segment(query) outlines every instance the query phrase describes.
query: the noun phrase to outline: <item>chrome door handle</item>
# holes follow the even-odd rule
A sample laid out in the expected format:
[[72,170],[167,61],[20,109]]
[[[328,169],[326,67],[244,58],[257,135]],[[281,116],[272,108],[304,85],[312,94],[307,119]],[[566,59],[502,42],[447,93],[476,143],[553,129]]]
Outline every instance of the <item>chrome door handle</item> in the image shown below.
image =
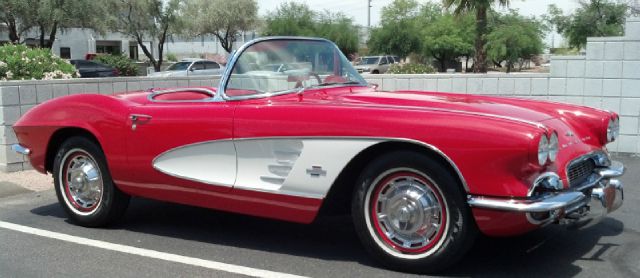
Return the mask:
[[135,131],[137,127],[137,122],[143,120],[141,121],[147,122],[152,119],[152,116],[141,114],[131,114],[129,117],[132,122],[132,126],[131,127],[133,131]]
[[130,118],[132,121],[136,121],[140,119],[145,119],[149,120],[152,119],[152,116],[141,114],[132,114],[131,113]]

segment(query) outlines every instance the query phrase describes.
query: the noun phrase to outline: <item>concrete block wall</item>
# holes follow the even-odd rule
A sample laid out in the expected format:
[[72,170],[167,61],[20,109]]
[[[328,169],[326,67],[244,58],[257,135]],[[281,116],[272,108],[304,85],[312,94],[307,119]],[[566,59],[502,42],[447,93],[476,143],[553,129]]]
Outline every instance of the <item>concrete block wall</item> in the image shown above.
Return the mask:
[[156,88],[185,87],[194,86],[210,86],[217,87],[220,78],[216,76],[200,76],[196,77],[157,78],[135,77],[89,79],[56,80],[50,81],[18,81],[0,82],[0,171],[9,172],[31,169],[31,165],[21,156],[11,150],[11,145],[18,142],[11,127],[20,117],[33,107],[50,99],[67,95],[86,93],[96,93],[109,95],[117,93]]

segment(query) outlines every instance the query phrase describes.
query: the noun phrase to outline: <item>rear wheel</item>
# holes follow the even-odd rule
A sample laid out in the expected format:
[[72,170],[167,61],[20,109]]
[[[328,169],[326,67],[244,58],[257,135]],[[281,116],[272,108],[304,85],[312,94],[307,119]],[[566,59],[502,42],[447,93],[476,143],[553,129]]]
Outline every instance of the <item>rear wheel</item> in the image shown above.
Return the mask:
[[425,273],[439,271],[460,259],[472,244],[476,234],[476,228],[469,208],[465,205],[464,194],[457,180],[438,161],[427,156],[407,151],[399,151],[384,155],[369,164],[359,178],[352,205],[352,215],[357,232],[364,246],[371,255],[383,264],[395,270]]
[[115,187],[110,175],[103,152],[94,142],[84,137],[73,137],[66,140],[59,149],[54,160],[53,172],[55,189],[59,202],[70,218],[79,225],[93,227],[106,225],[120,218],[127,208],[130,197]]

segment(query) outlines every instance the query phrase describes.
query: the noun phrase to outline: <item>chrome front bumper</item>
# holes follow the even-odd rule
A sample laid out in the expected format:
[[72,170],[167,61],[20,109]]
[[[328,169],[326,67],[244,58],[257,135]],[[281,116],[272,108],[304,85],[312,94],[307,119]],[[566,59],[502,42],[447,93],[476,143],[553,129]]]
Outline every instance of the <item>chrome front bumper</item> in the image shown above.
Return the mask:
[[13,144],[11,147],[12,150],[20,154],[25,155],[29,155],[31,152],[31,150],[19,144]]
[[612,160],[610,167],[597,168],[593,175],[597,177],[585,185],[559,192],[545,194],[541,197],[530,199],[511,199],[477,196],[468,196],[468,202],[471,207],[513,212],[527,213],[527,218],[534,224],[545,224],[556,222],[578,228],[585,228],[596,224],[609,213],[616,210],[622,205],[624,197],[622,182],[616,178],[624,174],[625,169],[622,163]]

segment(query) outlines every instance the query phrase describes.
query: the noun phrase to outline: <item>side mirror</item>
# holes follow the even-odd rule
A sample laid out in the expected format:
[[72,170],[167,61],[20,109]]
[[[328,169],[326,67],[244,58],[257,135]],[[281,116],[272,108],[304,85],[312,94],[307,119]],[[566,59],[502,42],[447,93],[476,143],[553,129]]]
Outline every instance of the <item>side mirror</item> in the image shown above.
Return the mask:
[[190,73],[191,72],[195,71],[195,67],[190,67],[192,68],[189,68]]

